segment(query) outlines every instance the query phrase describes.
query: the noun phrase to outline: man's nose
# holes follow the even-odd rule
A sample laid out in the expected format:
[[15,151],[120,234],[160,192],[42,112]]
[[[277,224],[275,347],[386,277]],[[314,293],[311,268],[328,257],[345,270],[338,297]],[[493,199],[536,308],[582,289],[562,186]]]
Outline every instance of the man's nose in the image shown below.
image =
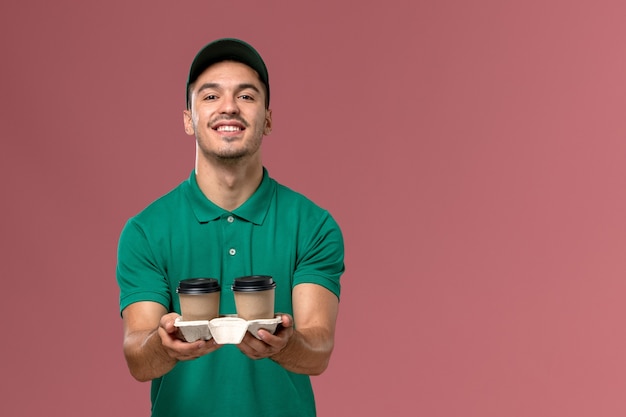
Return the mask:
[[227,96],[223,96],[220,105],[220,113],[229,114],[236,114],[240,111],[237,104],[236,97]]

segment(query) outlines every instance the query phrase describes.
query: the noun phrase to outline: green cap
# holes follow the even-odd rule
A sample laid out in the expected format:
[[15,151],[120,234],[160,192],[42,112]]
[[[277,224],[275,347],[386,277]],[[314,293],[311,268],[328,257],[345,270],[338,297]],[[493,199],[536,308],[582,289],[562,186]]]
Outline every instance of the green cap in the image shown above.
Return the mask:
[[242,63],[254,69],[258,74],[262,83],[265,85],[267,93],[266,102],[266,107],[269,107],[269,78],[266,66],[260,54],[250,45],[242,40],[231,38],[222,38],[209,43],[200,50],[195,57],[191,65],[187,82],[186,89],[187,108],[190,104],[189,89],[189,85],[196,81],[200,74],[210,66],[218,62],[230,60]]

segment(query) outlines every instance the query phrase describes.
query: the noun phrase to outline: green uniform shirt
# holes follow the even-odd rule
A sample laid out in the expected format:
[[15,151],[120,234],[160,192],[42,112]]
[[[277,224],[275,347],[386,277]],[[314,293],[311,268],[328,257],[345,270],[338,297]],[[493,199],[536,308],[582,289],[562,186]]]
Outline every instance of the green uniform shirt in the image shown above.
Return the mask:
[[[176,289],[181,279],[205,277],[217,278],[221,285],[220,315],[236,314],[231,284],[235,278],[247,275],[271,275],[276,283],[275,311],[293,314],[291,294],[293,286],[302,283],[316,283],[340,296],[340,277],[344,270],[344,251],[341,231],[331,215],[308,199],[271,179],[265,169],[259,189],[242,205],[231,213],[211,203],[198,188],[194,171],[188,179],[129,220],[121,233],[118,250],[117,280],[120,288],[120,310],[137,301],[151,301],[161,303],[170,311],[181,313]],[[256,417],[315,416],[315,404],[309,376],[288,372],[270,359],[250,360],[233,345],[225,345],[220,349],[195,360],[179,362],[170,372],[152,382],[151,398],[153,417],[177,416]]]

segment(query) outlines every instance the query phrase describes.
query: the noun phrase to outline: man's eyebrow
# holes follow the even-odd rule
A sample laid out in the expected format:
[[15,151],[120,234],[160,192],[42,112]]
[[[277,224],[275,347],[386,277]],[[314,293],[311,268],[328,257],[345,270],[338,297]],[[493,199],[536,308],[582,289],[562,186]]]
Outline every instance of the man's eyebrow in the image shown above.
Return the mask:
[[198,92],[199,93],[204,90],[207,89],[214,89],[219,87],[219,84],[215,83],[204,83],[199,87]]
[[248,83],[244,83],[239,85],[239,90],[250,89],[251,89],[257,92],[258,93],[260,93],[260,91],[256,85]]
[[[207,89],[218,89],[221,87],[219,83],[203,83],[198,89],[198,94],[204,90]],[[254,84],[248,83],[242,83],[237,86],[238,91],[246,89],[251,89],[257,92],[257,93],[261,93],[258,87]]]

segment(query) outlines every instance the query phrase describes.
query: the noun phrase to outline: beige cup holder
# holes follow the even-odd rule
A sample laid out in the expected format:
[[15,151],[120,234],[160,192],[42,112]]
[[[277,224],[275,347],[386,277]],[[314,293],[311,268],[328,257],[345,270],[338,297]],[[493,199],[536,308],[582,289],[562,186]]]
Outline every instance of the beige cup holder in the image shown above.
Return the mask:
[[258,338],[257,333],[260,328],[268,331],[273,334],[281,321],[281,316],[277,316],[272,319],[260,319],[247,321],[241,318],[234,316],[217,317],[211,320],[183,321],[181,317],[177,318],[174,324],[180,331],[185,341],[190,342],[198,340],[209,340],[213,338],[217,344],[239,344],[245,335],[247,330],[254,336]]

